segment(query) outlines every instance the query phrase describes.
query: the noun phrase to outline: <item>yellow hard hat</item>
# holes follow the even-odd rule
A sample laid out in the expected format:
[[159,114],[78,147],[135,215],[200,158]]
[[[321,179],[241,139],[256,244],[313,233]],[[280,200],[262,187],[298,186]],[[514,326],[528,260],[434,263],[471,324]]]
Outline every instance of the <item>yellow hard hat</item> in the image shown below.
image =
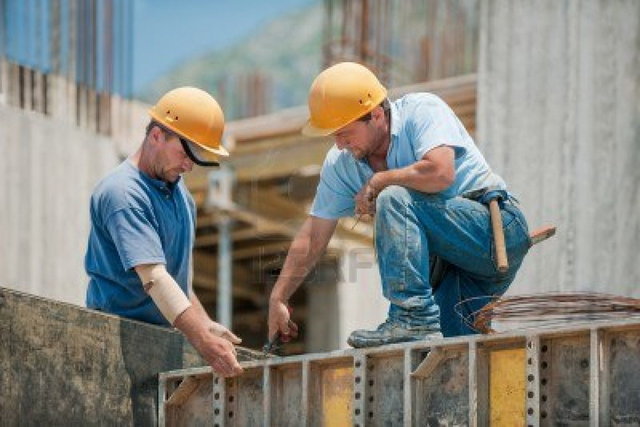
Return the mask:
[[229,156],[228,151],[221,145],[221,141],[224,128],[224,117],[223,112],[217,101],[209,93],[194,87],[181,87],[172,90],[163,95],[149,111],[150,116],[163,127],[178,135],[187,155],[197,164],[205,166],[211,166],[218,165],[218,156]]
[[325,136],[330,134],[370,112],[386,98],[387,91],[374,74],[367,68],[360,64],[352,62],[342,62],[329,67],[318,75],[312,84],[309,92],[308,103],[310,117],[307,123],[302,129],[302,133],[308,136]]

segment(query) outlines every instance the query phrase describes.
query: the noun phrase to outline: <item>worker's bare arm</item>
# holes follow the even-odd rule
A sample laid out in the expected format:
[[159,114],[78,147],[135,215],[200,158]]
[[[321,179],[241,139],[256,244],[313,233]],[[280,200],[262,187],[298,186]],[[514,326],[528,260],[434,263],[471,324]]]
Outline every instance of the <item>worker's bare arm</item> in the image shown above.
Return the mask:
[[212,320],[202,305],[197,296],[192,290],[191,290],[189,299],[194,309],[199,312],[201,317],[206,320],[207,326],[210,331],[216,335],[226,339],[232,343],[238,345],[243,341],[231,331],[227,328],[221,324]]
[[308,216],[292,243],[280,275],[271,294],[269,312],[269,337],[273,337],[277,331],[281,332],[285,341],[289,335],[295,337],[297,330],[296,324],[290,323],[290,316],[287,306],[288,301],[317,262],[320,257],[324,252],[336,228],[337,220]]
[[449,146],[443,145],[429,151],[417,162],[404,168],[398,169],[394,169],[378,172],[371,178],[367,185],[373,188],[369,189],[376,195],[389,185],[398,185],[427,193],[437,193],[443,191],[453,184],[455,177],[455,153],[453,148]]
[[170,322],[174,326],[182,332],[201,355],[212,367],[217,373],[223,376],[233,376],[241,373],[242,369],[237,361],[234,346],[226,339],[220,337],[210,330],[211,320],[197,300],[197,307],[193,303],[193,297],[190,301],[168,272],[163,264],[146,264],[136,266],[135,269],[146,290],[162,313]]

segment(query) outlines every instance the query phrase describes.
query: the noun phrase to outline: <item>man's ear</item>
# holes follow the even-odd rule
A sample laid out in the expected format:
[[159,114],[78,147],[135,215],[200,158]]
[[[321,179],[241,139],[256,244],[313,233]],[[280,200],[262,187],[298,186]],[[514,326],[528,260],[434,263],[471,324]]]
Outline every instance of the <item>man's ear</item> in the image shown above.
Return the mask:
[[164,138],[164,133],[160,128],[159,126],[155,125],[150,129],[149,133],[149,137],[152,142],[155,143],[163,142]]
[[376,106],[371,112],[372,118],[373,116],[376,120],[380,120],[380,119],[384,120],[385,117],[384,110],[381,106]]

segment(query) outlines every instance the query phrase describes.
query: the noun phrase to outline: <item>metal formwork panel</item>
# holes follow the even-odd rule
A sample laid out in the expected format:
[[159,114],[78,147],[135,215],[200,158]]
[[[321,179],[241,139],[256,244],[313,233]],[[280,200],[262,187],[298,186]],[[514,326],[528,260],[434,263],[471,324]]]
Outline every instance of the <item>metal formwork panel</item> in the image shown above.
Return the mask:
[[609,366],[605,373],[608,378],[602,382],[606,385],[600,395],[600,412],[605,420],[600,424],[607,425],[606,414],[610,414],[609,423],[613,425],[640,425],[640,382],[638,378],[640,371],[640,334],[631,331],[627,333],[613,334],[605,334],[599,343],[601,348],[605,349],[602,355],[601,366]]
[[218,378],[208,367],[160,373],[159,406],[160,425],[226,425],[307,426],[468,425],[475,426],[504,425],[551,426],[640,425],[640,322],[602,322],[564,328],[531,329],[487,336],[476,336],[394,345],[370,349],[350,350],[244,362],[245,373],[238,378],[228,379]]
[[539,379],[540,389],[540,421],[542,425],[560,425],[572,426],[589,425],[590,414],[589,408],[590,386],[590,337],[588,333],[576,336],[562,337],[541,340],[540,351]]
[[[469,398],[468,351],[458,349],[445,355],[428,375],[422,377],[416,376],[412,377],[414,417],[411,421],[410,425],[463,425],[468,424],[469,410]],[[417,360],[421,363],[427,360],[429,352],[425,349],[415,351],[417,355]]]

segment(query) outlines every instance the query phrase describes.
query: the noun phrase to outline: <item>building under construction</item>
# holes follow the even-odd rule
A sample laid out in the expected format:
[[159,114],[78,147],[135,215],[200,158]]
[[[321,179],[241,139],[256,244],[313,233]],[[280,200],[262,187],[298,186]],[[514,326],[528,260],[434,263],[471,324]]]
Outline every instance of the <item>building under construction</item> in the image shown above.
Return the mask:
[[[0,1],[0,163],[5,179],[0,204],[6,208],[0,218],[0,345],[1,425],[50,423],[276,425],[320,424],[397,425],[640,425],[639,327],[634,321],[604,321],[590,326],[568,321],[561,330],[540,329],[365,351],[344,349],[350,330],[378,325],[386,312],[375,261],[371,224],[343,218],[326,254],[292,301],[294,320],[301,325],[302,337],[284,349],[291,357],[257,361],[249,350],[242,354],[248,374],[226,382],[211,373],[178,333],[70,306],[83,304],[87,280],[82,263],[89,229],[88,203],[94,184],[138,145],[148,119],[146,105],[131,99],[132,9],[128,2],[67,0],[40,2]],[[376,70],[394,98],[413,91],[435,92],[453,107],[494,169],[511,184],[533,229],[548,222],[557,225],[557,236],[531,251],[508,294],[583,291],[639,297],[640,171],[640,3],[634,0],[546,1],[527,4],[495,0],[355,1],[324,1],[323,64],[355,59]],[[233,328],[249,348],[259,348],[265,340],[268,297],[292,239],[307,213],[331,139],[312,139],[299,135],[308,110],[301,106],[227,123],[225,137],[231,160],[213,173],[200,168],[185,177],[198,207],[193,283],[197,294],[212,317]],[[167,349],[161,360],[144,351],[145,344]]]

